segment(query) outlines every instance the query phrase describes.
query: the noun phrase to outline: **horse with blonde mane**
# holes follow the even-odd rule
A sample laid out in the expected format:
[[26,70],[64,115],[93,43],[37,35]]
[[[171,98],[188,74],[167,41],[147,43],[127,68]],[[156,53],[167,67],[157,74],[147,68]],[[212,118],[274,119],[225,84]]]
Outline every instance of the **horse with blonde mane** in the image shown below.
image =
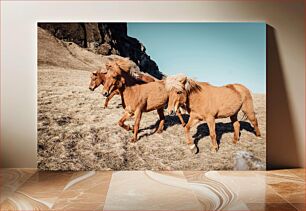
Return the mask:
[[[129,69],[131,73],[141,81],[147,83],[155,81],[157,79],[150,75],[143,73],[140,71],[138,66],[132,61],[127,58],[119,57],[120,56],[115,57],[113,56],[108,59],[111,61],[117,61],[125,65],[124,67],[125,69]],[[104,85],[105,81],[105,76],[107,72],[107,68],[102,68],[93,72],[92,71],[89,87],[90,90],[93,91],[98,87],[101,85]],[[119,90],[115,89],[108,95],[106,99],[103,107],[106,108],[108,107],[108,104],[112,97],[116,95],[119,95]]]
[[255,132],[256,136],[261,136],[257,119],[255,115],[252,97],[250,91],[244,86],[240,84],[231,84],[220,87],[213,86],[204,82],[197,82],[183,75],[178,75],[169,77],[166,80],[166,88],[169,94],[168,112],[172,113],[172,114],[176,112],[180,106],[184,106],[190,115],[189,121],[185,127],[185,132],[187,144],[191,145],[191,149],[195,148],[195,146],[192,142],[190,135],[190,128],[200,121],[206,121],[208,125],[211,139],[211,151],[216,152],[219,147],[216,140],[215,123],[215,119],[230,117],[234,128],[234,138],[233,143],[237,143],[239,139],[240,128],[240,124],[237,118],[239,110],[242,110],[255,128]]
[[[119,121],[118,124],[126,130],[128,131],[133,129],[129,125],[125,125],[125,121],[131,117],[135,115],[135,122],[133,127],[134,135],[131,139],[132,143],[133,142],[137,141],[138,137],[137,137],[141,119],[143,112],[148,112],[156,110],[159,116],[159,122],[155,132],[161,133],[163,131],[165,118],[164,115],[163,110],[168,101],[168,94],[165,88],[165,82],[161,80],[148,83],[143,83],[139,82],[139,75],[135,73],[130,71],[131,69],[127,63],[123,60],[119,61],[114,61],[110,62],[105,66],[107,66],[108,72],[105,77],[105,82],[103,90],[103,95],[108,96],[114,90],[118,89],[122,98],[123,102],[123,108],[125,109],[125,113]],[[184,127],[185,123],[180,113],[177,113]]]

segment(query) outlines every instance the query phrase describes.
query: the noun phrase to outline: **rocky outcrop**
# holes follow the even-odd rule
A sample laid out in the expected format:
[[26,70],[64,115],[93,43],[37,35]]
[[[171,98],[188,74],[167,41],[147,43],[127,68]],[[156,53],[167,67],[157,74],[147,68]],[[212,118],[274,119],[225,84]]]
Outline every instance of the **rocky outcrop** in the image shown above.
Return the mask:
[[159,70],[157,64],[146,53],[146,48],[135,38],[129,37],[127,34],[127,23],[38,23],[38,26],[48,31],[53,35],[59,39],[68,42],[73,42],[81,47],[93,52],[97,54],[106,55],[119,55],[123,57],[128,57],[136,63],[140,67],[141,71],[146,72],[152,75],[157,78],[161,79],[163,75]]

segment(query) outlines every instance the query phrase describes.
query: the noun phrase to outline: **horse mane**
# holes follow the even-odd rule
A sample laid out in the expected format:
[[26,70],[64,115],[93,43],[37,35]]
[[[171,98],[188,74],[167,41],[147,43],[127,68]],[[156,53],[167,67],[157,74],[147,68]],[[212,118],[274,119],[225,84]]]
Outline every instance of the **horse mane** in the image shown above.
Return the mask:
[[114,56],[116,57],[111,57],[109,58],[109,62],[113,62],[116,63],[121,70],[127,73],[134,78],[138,80],[142,80],[143,76],[146,76],[150,78],[155,81],[157,80],[157,79],[149,74],[145,73],[140,71],[140,68],[136,65],[137,64],[128,58],[121,57],[119,56]]
[[186,91],[188,94],[194,91],[197,91],[201,89],[200,85],[194,80],[188,77],[183,74],[177,74],[179,75],[170,76],[166,77],[165,82],[165,86],[167,91],[177,90],[180,91]]
[[132,76],[136,78],[137,80],[140,76],[141,72],[139,68],[133,61],[128,58],[125,58],[115,61],[117,65],[118,65],[120,69],[128,73]]
[[187,93],[191,93],[192,92],[201,90],[201,87],[198,82],[190,78],[187,78],[187,81],[185,85],[185,90],[186,88]]

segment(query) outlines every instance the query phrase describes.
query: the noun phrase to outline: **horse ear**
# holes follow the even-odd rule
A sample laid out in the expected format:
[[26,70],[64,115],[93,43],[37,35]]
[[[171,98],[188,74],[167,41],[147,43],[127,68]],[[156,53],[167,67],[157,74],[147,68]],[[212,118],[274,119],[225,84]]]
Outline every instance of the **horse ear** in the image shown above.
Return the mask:
[[178,80],[183,84],[185,84],[187,81],[187,77],[185,76],[182,77]]
[[100,73],[106,74],[107,72],[107,71],[106,67],[101,67],[99,70]]
[[107,61],[105,65],[107,70],[112,69],[113,65],[117,63],[114,61],[108,61],[108,63]]
[[121,82],[121,83],[125,84],[125,78],[123,77],[122,76],[120,80]]
[[120,75],[122,75],[122,69],[120,68],[115,68],[115,72]]
[[125,80],[122,76],[118,82],[118,86],[119,88],[123,86],[124,83],[125,85]]
[[111,65],[110,63],[106,63],[105,65],[106,69],[108,69],[112,66]]
[[189,80],[186,79],[184,86],[185,89],[188,93],[190,91],[191,87]]

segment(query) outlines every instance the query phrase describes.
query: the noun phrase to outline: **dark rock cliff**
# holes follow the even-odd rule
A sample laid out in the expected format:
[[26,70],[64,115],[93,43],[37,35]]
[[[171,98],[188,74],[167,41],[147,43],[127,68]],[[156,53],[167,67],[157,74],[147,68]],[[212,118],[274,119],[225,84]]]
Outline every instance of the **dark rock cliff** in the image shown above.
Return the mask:
[[146,54],[146,50],[142,43],[141,43],[135,38],[129,37],[127,34],[127,23],[38,23],[38,26],[49,31],[53,35],[59,39],[64,41],[71,42],[75,43],[81,47],[93,52],[97,54],[105,55],[109,55],[113,54],[122,56],[123,57],[128,57],[136,63],[140,67],[141,71],[146,72],[150,74],[159,79],[163,78],[163,74],[159,71],[157,64]]

